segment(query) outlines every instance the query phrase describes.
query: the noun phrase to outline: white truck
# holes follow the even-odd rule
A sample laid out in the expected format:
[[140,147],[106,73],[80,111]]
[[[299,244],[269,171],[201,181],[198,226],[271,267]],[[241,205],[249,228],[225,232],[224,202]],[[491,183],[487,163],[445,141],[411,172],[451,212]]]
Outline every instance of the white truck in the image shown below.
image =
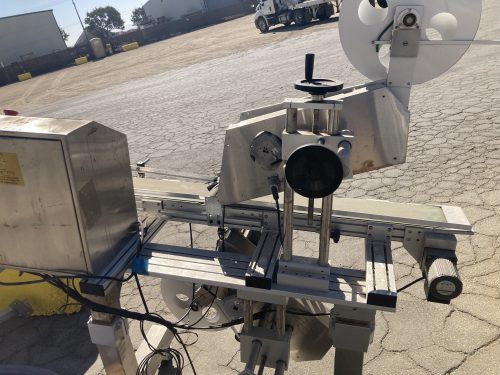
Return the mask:
[[256,8],[255,19],[255,25],[262,33],[266,33],[269,29],[269,27],[280,24],[289,25],[293,22],[297,25],[301,26],[310,22],[314,19],[318,19],[322,20],[327,19],[335,13],[334,2],[339,11],[339,0],[260,0]]

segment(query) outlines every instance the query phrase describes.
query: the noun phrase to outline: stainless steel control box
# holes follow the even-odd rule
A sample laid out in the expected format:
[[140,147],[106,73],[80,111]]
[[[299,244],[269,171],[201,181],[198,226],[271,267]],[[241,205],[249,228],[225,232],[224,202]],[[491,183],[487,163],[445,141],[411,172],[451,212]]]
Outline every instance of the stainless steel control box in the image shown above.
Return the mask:
[[47,273],[96,274],[107,266],[120,255],[122,244],[137,234],[137,215],[126,135],[94,122],[87,121],[0,116],[0,267],[42,271]]

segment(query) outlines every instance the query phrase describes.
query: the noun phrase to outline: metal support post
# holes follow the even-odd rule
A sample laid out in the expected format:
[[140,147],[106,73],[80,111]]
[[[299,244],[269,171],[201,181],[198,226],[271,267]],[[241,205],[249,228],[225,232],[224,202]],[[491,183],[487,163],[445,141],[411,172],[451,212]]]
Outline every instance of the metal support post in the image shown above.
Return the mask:
[[262,347],[262,343],[257,340],[252,341],[252,346],[251,350],[250,355],[244,369],[240,374],[241,375],[254,375],[254,371],[260,356],[260,352]]
[[244,300],[244,320],[243,331],[246,333],[250,332],[253,326],[253,301],[248,300]]
[[275,373],[273,374],[278,375],[283,375],[285,372],[286,367],[286,363],[283,361],[277,361],[276,364]]
[[331,194],[322,199],[321,223],[320,230],[319,257],[318,262],[320,266],[329,266],[329,255],[330,235],[331,223],[332,207],[332,203],[333,195]]
[[286,132],[291,133],[296,133],[297,131],[297,115],[298,111],[297,108],[288,108],[286,111],[286,126],[285,128]]
[[[96,344],[107,375],[135,375],[138,368],[138,364],[128,331],[126,320],[110,314],[91,311],[91,319],[88,325],[92,342]],[[121,284],[117,283],[111,287],[106,296],[102,297],[87,295],[86,297],[94,302],[116,308],[120,308],[120,298]]]
[[284,195],[284,213],[283,217],[284,235],[283,252],[282,259],[289,262],[292,258],[293,252],[292,244],[293,240],[293,221],[294,199],[294,192],[290,185],[285,180]]
[[362,375],[363,371],[364,352],[350,350],[338,348],[335,350],[334,369],[334,375]]
[[278,337],[284,337],[286,332],[286,305],[276,305],[276,312],[275,316],[276,329]]
[[330,333],[335,351],[335,362],[334,375],[362,375],[364,355],[373,339],[373,335],[375,327],[375,310],[359,309],[335,305],[331,315],[330,328]]

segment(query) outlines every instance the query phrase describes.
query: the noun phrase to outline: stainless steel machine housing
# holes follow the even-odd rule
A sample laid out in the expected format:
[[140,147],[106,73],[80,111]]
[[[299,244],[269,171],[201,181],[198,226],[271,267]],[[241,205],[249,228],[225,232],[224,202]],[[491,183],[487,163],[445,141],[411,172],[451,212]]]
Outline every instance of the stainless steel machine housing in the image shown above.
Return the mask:
[[137,232],[137,217],[126,135],[94,122],[76,120],[42,119],[0,116],[0,267],[27,269],[53,273],[88,274],[97,273],[120,255],[121,244]]

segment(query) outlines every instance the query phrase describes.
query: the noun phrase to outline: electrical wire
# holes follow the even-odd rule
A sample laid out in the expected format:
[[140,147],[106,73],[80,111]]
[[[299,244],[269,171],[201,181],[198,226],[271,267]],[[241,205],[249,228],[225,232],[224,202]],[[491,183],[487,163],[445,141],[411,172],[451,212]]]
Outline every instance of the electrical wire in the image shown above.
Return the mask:
[[[387,25],[385,29],[379,34],[376,40],[376,41],[380,41],[384,34],[394,25],[394,21],[391,22],[391,23]],[[380,45],[376,44],[375,47],[377,54],[380,50]]]
[[[58,276],[47,276],[54,280],[87,279],[108,280],[115,281],[123,283],[123,282],[127,282],[134,277],[134,271],[130,275],[125,278],[119,278],[104,276],[83,275],[85,274],[78,275]],[[35,280],[16,282],[0,282],[0,286],[20,286],[38,284],[42,283],[46,283],[48,281],[45,279],[41,279],[39,280]],[[28,272],[28,274],[33,274],[31,275],[40,276],[37,274]],[[21,276],[23,272],[20,272],[20,276]]]
[[425,279],[425,277],[421,276],[423,277],[417,278],[419,279],[413,280],[413,281],[398,289],[397,290],[398,293],[401,292],[415,284]]
[[276,201],[275,199],[277,215],[278,226],[279,236],[281,244],[282,248],[283,246],[283,240],[284,242],[283,236],[281,222],[281,215],[280,210],[279,199],[277,199]]

